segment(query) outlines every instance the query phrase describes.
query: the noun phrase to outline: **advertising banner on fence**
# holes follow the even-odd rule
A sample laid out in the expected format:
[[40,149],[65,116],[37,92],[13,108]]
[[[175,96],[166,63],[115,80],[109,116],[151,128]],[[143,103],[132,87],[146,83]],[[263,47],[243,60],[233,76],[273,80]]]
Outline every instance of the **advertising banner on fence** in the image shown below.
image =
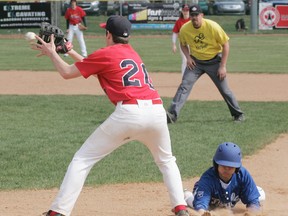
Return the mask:
[[40,23],[43,22],[51,22],[51,7],[50,3],[18,3],[0,2],[0,28],[32,28],[39,27]]
[[147,23],[148,17],[148,11],[147,13],[148,7],[148,3],[128,3],[128,19],[133,23]]
[[132,3],[128,4],[128,19],[133,23],[137,23],[158,22],[175,22],[179,17],[179,3],[169,4],[161,4],[157,3],[153,4],[145,3]]
[[286,4],[278,3],[280,4],[272,3],[259,3],[259,30],[267,30],[288,28],[288,3]]

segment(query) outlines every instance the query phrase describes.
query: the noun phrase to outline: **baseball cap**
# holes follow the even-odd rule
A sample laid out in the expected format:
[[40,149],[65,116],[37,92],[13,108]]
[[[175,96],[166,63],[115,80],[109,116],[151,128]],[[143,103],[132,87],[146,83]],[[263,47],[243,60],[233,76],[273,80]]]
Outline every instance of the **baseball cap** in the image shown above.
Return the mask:
[[121,37],[128,37],[130,34],[131,29],[131,25],[130,21],[126,18],[122,16],[117,15],[113,15],[109,17],[106,23],[101,23],[99,27],[104,28],[112,34]]
[[187,4],[183,4],[182,7],[182,11],[189,11],[189,5]]
[[199,5],[196,4],[191,6],[189,12],[190,10],[190,15],[194,14],[197,15],[201,13],[202,13],[202,11]]

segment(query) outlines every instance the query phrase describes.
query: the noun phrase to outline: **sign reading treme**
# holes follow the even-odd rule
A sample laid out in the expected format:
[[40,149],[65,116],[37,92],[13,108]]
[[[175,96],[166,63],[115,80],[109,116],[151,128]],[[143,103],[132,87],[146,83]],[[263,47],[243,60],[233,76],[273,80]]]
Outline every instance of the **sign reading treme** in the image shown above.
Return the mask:
[[32,28],[39,27],[41,22],[51,22],[51,6],[49,2],[45,3],[10,3],[0,2],[0,28]]

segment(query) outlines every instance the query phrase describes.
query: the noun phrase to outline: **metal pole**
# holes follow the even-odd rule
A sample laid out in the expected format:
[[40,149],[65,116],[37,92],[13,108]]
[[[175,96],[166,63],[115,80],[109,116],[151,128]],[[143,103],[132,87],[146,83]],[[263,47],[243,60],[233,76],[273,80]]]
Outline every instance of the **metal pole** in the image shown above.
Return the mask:
[[122,7],[123,5],[122,0],[120,0],[119,3],[120,8],[119,13],[120,11],[120,15],[121,17],[123,13],[122,10],[123,8]]
[[250,32],[253,33],[257,33],[258,29],[258,0],[250,0],[252,1],[251,4],[250,22],[250,27],[251,25]]
[[51,1],[51,24],[57,26],[61,25],[60,24],[61,7],[61,2],[59,1]]

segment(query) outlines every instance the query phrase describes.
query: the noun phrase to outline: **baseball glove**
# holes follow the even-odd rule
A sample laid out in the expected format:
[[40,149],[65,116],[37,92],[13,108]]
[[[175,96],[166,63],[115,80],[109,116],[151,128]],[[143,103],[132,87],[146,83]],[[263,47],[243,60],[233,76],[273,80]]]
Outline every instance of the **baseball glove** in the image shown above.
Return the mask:
[[78,27],[81,31],[83,31],[87,30],[87,27],[80,23],[79,22]]
[[[64,33],[59,27],[51,25],[51,24],[46,22],[42,22],[40,27],[39,36],[39,37],[47,43],[49,43],[52,33],[54,36],[54,43],[56,47],[56,52],[64,54],[71,50],[73,47],[73,45],[64,37]],[[38,43],[42,43],[40,42],[38,41]]]

